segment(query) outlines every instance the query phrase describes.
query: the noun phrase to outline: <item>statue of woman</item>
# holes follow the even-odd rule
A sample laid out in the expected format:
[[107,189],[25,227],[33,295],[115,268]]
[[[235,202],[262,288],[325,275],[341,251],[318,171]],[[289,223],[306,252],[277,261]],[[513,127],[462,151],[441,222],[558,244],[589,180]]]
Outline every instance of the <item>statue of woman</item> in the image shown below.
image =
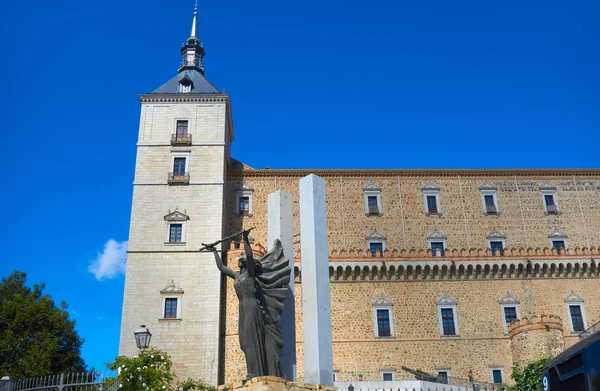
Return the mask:
[[239,272],[230,269],[224,265],[216,248],[216,243],[204,246],[200,251],[212,251],[218,268],[223,274],[234,279],[234,288],[239,301],[239,338],[240,346],[245,355],[248,375],[247,379],[259,376],[275,376],[280,377],[280,350],[283,346],[282,333],[278,322],[283,309],[290,279],[290,268],[288,259],[284,257],[280,240],[275,240],[273,250],[258,260],[254,259],[251,246],[248,239],[250,230],[246,230],[241,233],[243,239],[245,252],[238,260]]

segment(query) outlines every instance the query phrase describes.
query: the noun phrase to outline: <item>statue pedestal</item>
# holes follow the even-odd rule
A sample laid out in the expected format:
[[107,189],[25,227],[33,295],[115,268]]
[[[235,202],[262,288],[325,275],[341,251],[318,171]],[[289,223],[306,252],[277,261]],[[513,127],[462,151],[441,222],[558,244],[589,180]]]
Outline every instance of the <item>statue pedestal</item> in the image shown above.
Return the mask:
[[337,387],[307,384],[289,381],[278,377],[270,376],[259,377],[253,378],[244,383],[240,382],[236,382],[222,385],[218,387],[218,391],[338,391]]

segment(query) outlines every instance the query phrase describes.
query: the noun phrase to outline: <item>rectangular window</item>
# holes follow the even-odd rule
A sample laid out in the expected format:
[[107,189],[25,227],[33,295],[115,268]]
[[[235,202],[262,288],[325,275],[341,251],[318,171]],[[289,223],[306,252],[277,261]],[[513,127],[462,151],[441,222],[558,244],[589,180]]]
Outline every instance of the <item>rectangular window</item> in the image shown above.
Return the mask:
[[427,196],[427,203],[428,211],[431,215],[432,214],[438,213],[437,206],[436,196]]
[[440,256],[444,256],[444,246],[443,242],[432,242],[431,245],[432,254],[433,256],[437,256],[438,249],[440,252]]
[[370,215],[378,215],[379,213],[378,201],[377,196],[368,196],[367,199],[368,206],[368,210]]
[[381,258],[383,255],[383,243],[373,242],[369,244],[369,245],[371,253],[371,256],[374,257],[380,256]]
[[585,329],[582,316],[581,307],[578,305],[570,305],[569,308],[574,332],[575,331],[581,332]]
[[492,251],[492,255],[496,255],[496,252],[499,251],[499,255],[503,255],[503,244],[501,241],[497,241],[495,242],[490,242],[490,246]]
[[517,316],[516,307],[504,307],[505,322],[506,324],[507,325],[511,323],[516,320],[517,320]]
[[378,335],[380,337],[391,336],[390,322],[389,315],[389,310],[385,309],[378,309],[377,312]]
[[172,319],[177,318],[177,298],[167,298],[165,299],[165,303],[164,318],[167,319]]
[[443,330],[443,335],[450,336],[456,335],[454,320],[453,313],[453,309],[449,308],[442,308],[441,311]]
[[188,136],[188,121],[186,120],[179,120],[177,121],[176,134],[176,138],[178,139],[182,139]]
[[553,206],[555,205],[554,200],[554,196],[552,195],[544,195],[544,199],[547,207]]
[[491,207],[495,207],[494,199],[493,195],[486,195],[484,196],[485,202],[485,204],[487,208]]
[[174,176],[184,176],[185,174],[186,158],[179,157],[174,159],[174,166],[173,168]]
[[493,383],[500,384],[498,383],[502,383],[502,374],[501,370],[492,370]]
[[438,383],[444,384],[448,384],[448,372],[444,371],[439,371],[438,374]]
[[553,248],[556,248],[557,250],[557,251],[561,249],[559,248],[565,248],[565,244],[564,240],[553,240],[552,243]]
[[383,375],[383,381],[392,381],[393,379],[392,373],[390,373],[384,372]]
[[182,241],[182,224],[170,224],[169,229],[169,242],[172,243],[177,243]]
[[243,215],[248,215],[249,213],[249,197],[239,197],[239,213]]

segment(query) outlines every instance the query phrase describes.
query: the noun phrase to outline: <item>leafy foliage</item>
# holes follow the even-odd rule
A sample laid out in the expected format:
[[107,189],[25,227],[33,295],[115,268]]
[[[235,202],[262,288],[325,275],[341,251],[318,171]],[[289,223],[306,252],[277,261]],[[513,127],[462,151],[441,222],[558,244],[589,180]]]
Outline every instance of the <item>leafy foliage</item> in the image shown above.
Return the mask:
[[0,285],[0,376],[8,375],[14,379],[38,376],[69,371],[84,371],[86,366],[80,353],[83,341],[75,329],[75,322],[69,318],[67,303],[62,302],[59,309],[55,304],[51,297],[43,292],[45,284],[35,284],[32,290],[25,286],[26,276],[24,272],[15,271],[7,278],[2,278]]
[[550,360],[549,356],[538,360],[526,363],[520,362],[515,363],[511,377],[515,381],[515,385],[506,389],[513,391],[521,391],[528,390],[534,391],[541,390],[542,388],[543,366]]
[[[165,352],[157,349],[142,350],[137,356],[131,357],[118,357],[111,363],[107,363],[107,367],[118,372],[118,377],[107,381],[108,386],[118,381],[120,391],[174,391],[173,384],[174,375],[171,371],[172,363],[170,356]],[[189,378],[185,381],[177,383],[175,389],[179,391],[190,391],[194,390],[203,391],[216,391],[215,388],[199,380],[197,381]]]

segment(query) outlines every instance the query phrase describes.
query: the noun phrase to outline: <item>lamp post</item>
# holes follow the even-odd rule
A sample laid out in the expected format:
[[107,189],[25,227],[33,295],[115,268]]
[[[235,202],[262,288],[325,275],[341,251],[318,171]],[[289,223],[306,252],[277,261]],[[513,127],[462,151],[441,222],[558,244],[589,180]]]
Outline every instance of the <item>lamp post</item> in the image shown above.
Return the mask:
[[150,332],[146,327],[145,325],[140,325],[140,328],[136,329],[134,333],[135,338],[138,349],[146,349],[149,347],[152,334]]

